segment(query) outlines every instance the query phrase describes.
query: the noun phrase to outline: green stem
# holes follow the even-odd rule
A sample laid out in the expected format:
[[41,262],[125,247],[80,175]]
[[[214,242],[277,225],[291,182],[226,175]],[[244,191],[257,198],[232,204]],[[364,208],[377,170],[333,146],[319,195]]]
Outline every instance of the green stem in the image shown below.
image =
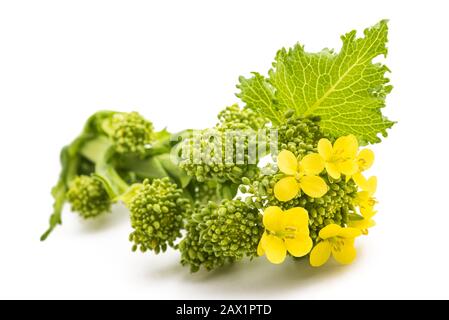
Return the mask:
[[63,208],[66,201],[66,195],[68,188],[69,183],[76,175],[79,163],[79,158],[74,154],[70,151],[74,151],[75,145],[81,145],[77,139],[72,145],[64,148],[61,153],[61,162],[62,168],[61,172],[60,177],[56,185],[52,191],[52,195],[54,199],[53,209],[53,213],[50,217],[49,223],[49,227],[45,233],[41,236],[40,240],[44,242],[56,226],[62,224],[62,220],[61,217]]
[[129,189],[128,185],[120,176],[117,172],[115,168],[111,163],[111,159],[112,159],[115,153],[113,146],[110,146],[105,152],[103,156],[97,163],[95,167],[95,176],[101,180],[105,186],[113,201],[117,201],[117,199]]

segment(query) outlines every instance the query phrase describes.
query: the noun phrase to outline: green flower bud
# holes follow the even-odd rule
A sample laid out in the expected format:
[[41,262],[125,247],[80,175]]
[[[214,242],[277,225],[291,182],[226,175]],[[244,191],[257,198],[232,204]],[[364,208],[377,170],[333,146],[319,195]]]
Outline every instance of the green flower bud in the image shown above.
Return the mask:
[[220,267],[228,263],[232,263],[233,259],[229,257],[217,256],[215,254],[210,248],[205,247],[201,240],[201,236],[200,225],[204,225],[204,215],[200,210],[189,219],[186,228],[186,235],[179,245],[179,249],[181,253],[181,264],[190,267],[191,272],[196,272],[203,268],[209,271]]
[[235,104],[226,108],[218,114],[219,123],[217,127],[234,130],[239,129],[249,129],[258,130],[264,127],[267,122],[267,119],[262,117],[256,113],[252,110],[246,107],[241,109],[237,104]]
[[[190,176],[194,177],[201,182],[216,179],[222,182],[230,181],[234,183],[240,183],[242,178],[246,176],[252,176],[257,169],[257,165],[248,159],[248,150],[257,143],[253,137],[249,137],[246,135],[250,130],[255,134],[268,123],[266,119],[261,117],[250,109],[246,108],[241,109],[238,105],[232,105],[218,114],[219,122],[214,128],[201,131],[191,139],[187,139],[182,142],[182,149],[185,153],[185,159],[181,160],[180,167],[186,171]],[[243,159],[237,159],[236,150],[243,150]],[[232,154],[226,154],[231,151],[226,149],[226,144],[232,144]]]
[[[182,254],[181,261],[183,265],[189,265],[192,271],[197,271],[202,267],[209,270],[219,267],[227,263],[233,262],[246,257],[255,257],[257,254],[257,247],[263,232],[262,217],[258,209],[249,203],[244,202],[239,199],[234,200],[225,200],[220,204],[210,203],[202,209],[195,215],[195,219],[190,219],[187,226],[187,235],[180,244],[179,248]],[[198,259],[199,255],[204,259]],[[200,221],[197,217],[201,217]]]
[[[257,170],[257,164],[249,163],[247,153],[249,143],[246,138],[243,143],[244,157],[242,163],[237,164],[236,147],[236,142],[238,139],[238,132],[234,132],[232,136],[227,136],[227,132],[223,128],[205,129],[192,137],[193,138],[185,139],[182,143],[181,148],[183,151],[183,157],[180,162],[179,166],[190,176],[195,177],[200,183],[209,180],[217,180],[223,183],[227,182],[240,183],[242,178],[246,176],[252,176]],[[233,152],[229,155],[226,154],[226,144],[232,137]],[[227,160],[227,155],[233,158]]]
[[115,146],[116,151],[119,153],[128,153],[144,155],[148,146],[152,143],[154,136],[154,131],[153,124],[145,119],[137,112],[132,112],[130,113],[118,113],[113,115],[111,122],[111,138]]
[[278,127],[278,146],[279,150],[288,150],[301,157],[305,155],[310,151],[314,151],[317,143],[321,138],[325,137],[320,128],[318,123],[319,119],[317,118],[304,118],[291,115],[288,119],[286,123]]
[[71,206],[72,211],[79,213],[80,216],[87,219],[96,217],[103,213],[111,211],[111,199],[100,181],[88,176],[77,176],[70,184],[67,194],[67,199]]
[[284,117],[287,119],[292,117],[295,113],[295,111],[291,109],[289,110],[284,113]]
[[152,250],[157,253],[166,250],[168,246],[175,247],[174,243],[177,238],[181,236],[181,230],[184,224],[184,217],[190,208],[190,204],[188,200],[184,198],[182,190],[177,188],[177,185],[173,183],[167,178],[156,179],[152,182],[145,180],[134,196],[128,203],[131,216],[131,225],[134,230],[130,235],[130,239],[134,244],[135,251],[139,248],[143,252],[148,250]]

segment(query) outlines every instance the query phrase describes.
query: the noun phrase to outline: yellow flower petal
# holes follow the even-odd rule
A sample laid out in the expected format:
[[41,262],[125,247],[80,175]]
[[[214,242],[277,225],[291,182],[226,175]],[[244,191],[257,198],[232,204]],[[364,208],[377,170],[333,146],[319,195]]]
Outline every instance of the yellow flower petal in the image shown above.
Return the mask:
[[368,179],[365,178],[362,174],[358,173],[353,176],[353,178],[355,182],[362,190],[366,192],[370,195],[372,195],[376,192],[377,186],[377,177],[373,176]]
[[333,155],[343,156],[348,143],[347,142],[347,136],[341,136],[334,142],[333,147]]
[[318,267],[324,265],[328,260],[330,256],[331,252],[331,246],[329,242],[327,241],[321,241],[313,248],[310,254],[310,262],[311,266],[316,267]]
[[350,221],[348,225],[351,227],[356,228],[360,230],[365,230],[375,226],[376,225],[375,221],[370,218],[365,218],[361,220]]
[[348,239],[357,237],[361,235],[361,234],[360,230],[356,228],[347,227],[345,228],[341,228],[337,236]]
[[335,179],[339,179],[341,176],[341,174],[338,168],[334,163],[329,163],[329,162],[325,164],[326,172],[327,170],[328,175]]
[[287,177],[283,178],[275,184],[274,189],[274,193],[276,198],[280,201],[288,201],[296,197],[298,194],[300,190],[300,186],[296,179],[293,177]]
[[354,239],[344,239],[343,241],[343,245],[339,247],[339,250],[332,249],[332,254],[336,261],[340,263],[341,264],[349,264],[353,262],[356,257],[356,250],[354,247]]
[[333,148],[331,142],[327,139],[323,138],[319,140],[318,145],[318,152],[320,155],[324,160],[328,160],[332,155],[333,151]]
[[374,205],[376,204],[376,200],[373,198],[369,198],[367,199],[359,202],[358,205],[360,209],[361,214],[365,217],[370,217],[374,216],[377,211],[374,210]]
[[366,191],[372,195],[376,192],[377,188],[377,177],[375,176],[371,176],[367,181],[367,183],[365,187],[365,191]]
[[265,252],[263,248],[262,242],[264,241],[264,236],[265,238],[267,234],[265,232],[262,236],[261,240],[260,240],[257,248],[257,252],[258,256],[262,256],[266,253]]
[[278,155],[277,163],[280,171],[288,175],[294,175],[297,173],[298,167],[298,161],[295,155],[291,152],[287,150],[282,150]]
[[303,208],[299,207],[295,207],[288,210],[284,211],[283,216],[283,221],[282,223],[284,228],[289,226],[293,227],[307,235],[309,234],[309,218],[307,210]]
[[360,211],[363,217],[366,218],[370,218],[374,217],[377,212],[372,206],[368,207],[360,207]]
[[355,199],[355,203],[359,205],[365,203],[369,202],[370,198],[370,194],[366,191],[360,191],[359,193],[358,191]]
[[345,175],[347,176],[351,176],[358,172],[359,169],[357,163],[354,159],[352,159],[338,163],[337,167],[339,171],[340,172]]
[[369,149],[364,149],[360,151],[358,157],[357,155],[357,160],[360,171],[364,171],[369,169],[372,165],[374,161],[375,156],[373,151]]
[[302,257],[308,254],[312,248],[313,247],[313,243],[312,239],[308,236],[303,235],[292,239],[284,239],[285,245],[288,251],[292,256],[297,257]]
[[300,180],[300,187],[304,192],[305,193],[311,197],[318,198],[322,197],[328,191],[328,187],[326,183],[321,177],[317,176],[303,176]]
[[262,245],[266,255],[267,259],[274,264],[278,264],[282,263],[285,259],[286,255],[286,248],[283,240],[279,238],[272,235],[267,235],[267,236],[263,238],[263,242]]
[[325,164],[323,158],[318,154],[314,153],[312,154],[306,155],[300,162],[300,167],[306,174],[311,175],[316,175],[320,173],[324,170],[324,166]]
[[346,140],[347,148],[347,155],[355,158],[357,155],[357,151],[358,153],[359,146],[357,138],[353,135],[348,135],[347,137],[346,135],[347,142]]
[[356,157],[358,149],[358,143],[357,138],[353,135],[347,135],[349,136],[344,136],[337,139],[334,144],[333,149],[334,154],[337,154],[339,157],[350,158],[354,159]]
[[367,179],[359,172],[355,174],[352,177],[354,181],[357,185],[358,186],[363,190],[364,188],[362,187],[366,186],[367,182]]
[[282,222],[283,218],[283,210],[280,208],[276,206],[272,206],[270,207],[269,207],[264,210],[263,219],[263,223],[266,229],[272,232],[278,232],[282,230],[283,230]]
[[334,237],[338,235],[342,228],[339,225],[335,224],[329,224],[320,230],[319,235],[320,238],[322,239],[326,239]]

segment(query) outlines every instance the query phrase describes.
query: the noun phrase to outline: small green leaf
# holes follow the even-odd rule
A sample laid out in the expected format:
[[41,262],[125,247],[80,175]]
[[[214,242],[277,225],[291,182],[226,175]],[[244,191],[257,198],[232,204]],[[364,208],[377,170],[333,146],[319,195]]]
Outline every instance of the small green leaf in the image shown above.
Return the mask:
[[162,154],[156,157],[171,178],[175,180],[180,186],[181,188],[185,188],[190,182],[192,178],[191,176],[187,175],[188,174],[177,165],[171,161],[169,152],[165,154]]
[[137,157],[129,157],[121,160],[120,165],[122,169],[131,171],[138,175],[139,177],[147,179],[156,179],[163,178],[167,176],[167,172],[166,171],[160,162],[156,157],[150,157],[146,159],[142,159]]

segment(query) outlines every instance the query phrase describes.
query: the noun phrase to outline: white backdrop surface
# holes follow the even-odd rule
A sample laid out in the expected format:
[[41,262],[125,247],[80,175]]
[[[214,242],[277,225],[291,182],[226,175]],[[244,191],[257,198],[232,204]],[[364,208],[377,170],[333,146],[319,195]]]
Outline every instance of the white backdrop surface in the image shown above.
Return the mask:
[[[0,298],[123,298],[127,299],[202,298],[222,299],[405,298],[449,298],[448,211],[448,106],[449,43],[446,38],[449,28],[447,1],[195,1],[27,1],[0,1],[0,169],[0,191],[2,202],[0,213]],[[84,222],[66,209],[63,223],[45,243],[39,242],[39,236],[46,229],[52,201],[49,191],[59,175],[59,149],[77,134],[87,116],[99,109],[137,110],[152,120],[159,129],[167,126],[169,130],[207,127],[214,124],[217,111],[237,101],[235,87],[239,75],[268,70],[277,50],[300,41],[311,51],[341,46],[339,36],[353,29],[360,31],[384,18],[390,19],[389,54],[387,60],[394,89],[389,97],[385,114],[398,122],[384,142],[376,147],[376,163],[371,172],[379,177],[377,227],[358,243],[358,260],[346,268],[331,263],[320,269],[311,269],[306,262],[271,265],[264,259],[242,263],[211,273],[190,274],[188,268],[180,267],[178,253],[173,251],[160,255],[132,253],[127,239],[130,229],[125,209],[118,207],[113,214],[96,221]]]

